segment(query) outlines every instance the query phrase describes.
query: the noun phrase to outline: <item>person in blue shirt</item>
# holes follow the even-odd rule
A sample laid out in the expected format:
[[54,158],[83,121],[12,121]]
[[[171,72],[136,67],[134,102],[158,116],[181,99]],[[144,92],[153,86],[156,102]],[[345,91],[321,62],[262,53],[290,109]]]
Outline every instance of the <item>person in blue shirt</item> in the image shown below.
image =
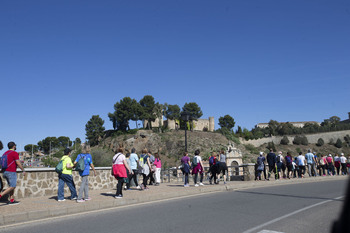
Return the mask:
[[130,168],[133,172],[130,177],[130,181],[127,185],[127,189],[130,189],[130,184],[131,180],[133,180],[135,184],[137,189],[140,189],[140,185],[139,187],[137,178],[138,174],[138,163],[139,159],[137,154],[136,153],[136,149],[134,148],[132,148],[131,153],[129,158]]
[[307,155],[306,153],[305,158],[307,162],[308,171],[309,177],[314,176],[312,175],[316,176],[316,171],[315,166],[316,162],[314,156],[314,154],[313,154],[311,149],[309,149]]
[[[76,159],[74,163],[74,165],[81,159],[79,158],[84,158],[84,163],[85,167],[83,171],[79,172],[79,173],[82,178],[82,180],[78,195],[77,201],[78,203],[88,201],[92,199],[88,196],[89,186],[88,178],[90,171],[90,166],[93,170],[94,174],[94,176],[96,176],[96,172],[92,161],[92,157],[90,153],[90,146],[86,144],[84,144],[82,150],[82,154],[79,154]],[[84,200],[83,197],[83,193],[84,195]]]

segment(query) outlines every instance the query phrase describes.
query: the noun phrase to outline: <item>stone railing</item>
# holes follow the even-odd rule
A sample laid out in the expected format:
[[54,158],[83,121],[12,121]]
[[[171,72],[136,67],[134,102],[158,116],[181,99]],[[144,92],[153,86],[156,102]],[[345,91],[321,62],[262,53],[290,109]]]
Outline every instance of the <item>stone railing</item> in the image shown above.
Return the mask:
[[[17,186],[15,192],[16,198],[50,196],[57,196],[58,186],[58,174],[56,173],[54,168],[26,168],[26,175],[25,177],[19,168],[18,173]],[[94,190],[111,189],[116,188],[117,181],[111,174],[111,167],[96,167],[96,177],[91,170],[89,180],[89,189]],[[248,181],[254,179],[254,164],[245,164],[247,165],[235,166],[229,166],[228,176],[229,180],[237,180]],[[180,169],[166,169],[161,172],[162,183],[175,182],[182,182],[182,174]],[[81,178],[78,172],[73,171],[73,179],[78,190],[81,183]],[[68,187],[65,185],[65,194],[69,193]],[[3,179],[4,188],[7,188],[7,182]],[[207,172],[209,167],[204,167]],[[139,175],[139,179],[141,182],[141,178]]]

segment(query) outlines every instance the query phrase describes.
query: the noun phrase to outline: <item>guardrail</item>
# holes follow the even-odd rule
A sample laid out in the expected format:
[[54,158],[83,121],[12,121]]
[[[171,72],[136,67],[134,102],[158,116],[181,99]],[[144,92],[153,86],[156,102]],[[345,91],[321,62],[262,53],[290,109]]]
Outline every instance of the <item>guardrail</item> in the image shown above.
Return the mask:
[[[228,166],[228,174],[226,174],[226,177],[227,181],[240,181],[238,180],[244,181],[254,179],[254,164],[243,164],[245,165],[233,166]],[[184,176],[180,168],[169,168],[167,169],[163,169],[161,172],[161,179],[163,183],[177,182],[181,182],[184,181]],[[209,179],[210,174],[206,174],[209,172],[209,167],[204,167],[204,173],[206,177],[206,179]],[[190,173],[189,177],[191,180],[192,176]]]

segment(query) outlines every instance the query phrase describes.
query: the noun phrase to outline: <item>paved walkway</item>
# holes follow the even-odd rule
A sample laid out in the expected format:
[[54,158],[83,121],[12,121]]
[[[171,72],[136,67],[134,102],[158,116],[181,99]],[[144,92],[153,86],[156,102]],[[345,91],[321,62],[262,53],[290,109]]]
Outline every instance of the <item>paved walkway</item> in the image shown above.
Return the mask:
[[[35,220],[41,220],[47,218],[91,211],[135,204],[146,203],[152,201],[183,197],[194,195],[217,192],[224,191],[232,191],[265,186],[282,185],[297,183],[303,183],[330,180],[346,179],[349,177],[343,176],[331,176],[299,179],[290,179],[263,181],[237,181],[227,182],[226,186],[222,182],[218,185],[211,185],[204,183],[205,186],[194,187],[193,183],[191,187],[185,188],[179,183],[164,183],[159,186],[150,186],[149,190],[140,191],[135,189],[123,191],[124,198],[116,199],[114,197],[116,189],[102,190],[90,190],[89,193],[93,200],[80,203],[68,199],[62,203],[56,200],[57,196],[52,196],[18,199],[20,205],[10,206],[4,202],[0,202],[0,226],[8,225],[18,223]],[[70,193],[65,193],[67,197]]]

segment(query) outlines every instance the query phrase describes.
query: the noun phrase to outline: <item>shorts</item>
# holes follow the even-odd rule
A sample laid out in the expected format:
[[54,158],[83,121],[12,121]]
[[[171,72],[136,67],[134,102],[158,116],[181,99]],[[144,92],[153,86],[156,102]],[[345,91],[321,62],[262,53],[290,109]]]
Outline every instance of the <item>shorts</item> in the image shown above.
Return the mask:
[[12,172],[6,171],[3,173],[3,177],[6,179],[9,186],[10,187],[16,188],[14,187],[16,187],[17,179],[17,174],[16,172]]

